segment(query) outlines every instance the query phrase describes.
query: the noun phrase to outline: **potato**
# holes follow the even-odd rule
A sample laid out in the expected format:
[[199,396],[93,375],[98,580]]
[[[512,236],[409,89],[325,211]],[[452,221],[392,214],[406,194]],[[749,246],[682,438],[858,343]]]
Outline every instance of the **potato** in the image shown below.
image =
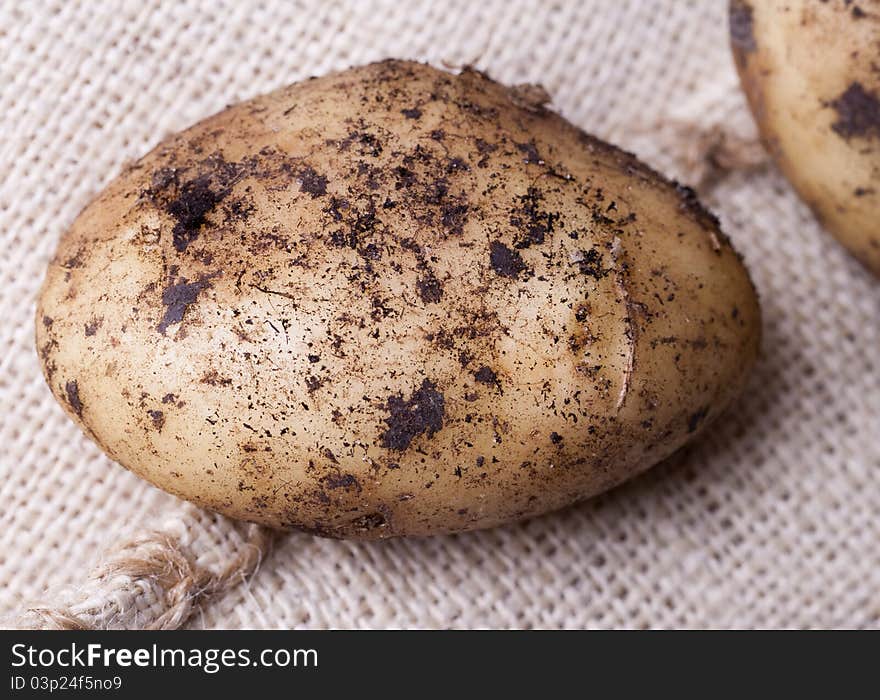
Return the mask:
[[542,106],[543,92],[534,88],[508,89],[470,68],[457,76],[417,63],[387,61],[311,80],[232,107],[165,141],[121,175],[83,211],[62,240],[49,270],[37,312],[37,343],[49,385],[73,418],[116,461],[169,492],[237,518],[331,536],[368,538],[443,533],[490,526],[542,513],[603,491],[661,460],[704,429],[741,389],[758,351],[760,320],[755,292],[740,259],[691,191],[670,183],[629,155],[580,131]]
[[812,0],[732,0],[730,7],[730,30],[734,53],[743,86],[767,148],[782,171],[825,227],[875,273],[880,274],[880,3],[872,1],[857,3],[846,0],[819,2]]

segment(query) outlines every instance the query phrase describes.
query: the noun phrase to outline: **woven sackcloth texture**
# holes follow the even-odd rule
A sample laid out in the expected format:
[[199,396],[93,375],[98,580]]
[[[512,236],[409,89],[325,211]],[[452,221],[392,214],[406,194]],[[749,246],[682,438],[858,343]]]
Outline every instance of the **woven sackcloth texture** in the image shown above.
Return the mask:
[[[725,0],[570,0],[531,2],[509,0],[249,2],[97,2],[0,0],[0,616],[12,620],[41,605],[72,613],[88,625],[231,627],[457,627],[879,627],[880,607],[880,285],[825,233],[762,154],[728,51]],[[698,442],[642,477],[590,502],[520,524],[460,536],[361,544],[293,534],[281,537],[252,577],[211,588],[212,598],[172,599],[179,572],[213,581],[233,557],[252,552],[239,579],[253,571],[266,549],[259,533],[166,496],[114,464],[65,417],[43,382],[33,344],[33,302],[55,242],[79,211],[122,167],[165,136],[234,102],[302,78],[389,56],[423,59],[441,65],[473,64],[506,83],[541,82],[553,97],[553,107],[580,126],[629,149],[663,171],[699,187],[748,263],[761,294],[765,323],[763,356],[745,396]],[[118,566],[119,544],[146,537],[166,538],[185,553],[166,565],[168,574],[145,576]]]

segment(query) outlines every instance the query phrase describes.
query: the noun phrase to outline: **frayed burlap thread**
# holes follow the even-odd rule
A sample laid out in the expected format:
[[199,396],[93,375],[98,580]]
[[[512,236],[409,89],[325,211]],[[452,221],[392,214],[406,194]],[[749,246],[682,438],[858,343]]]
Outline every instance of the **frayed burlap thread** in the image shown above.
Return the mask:
[[[32,606],[16,626],[32,629],[86,630],[129,629],[165,630],[180,628],[210,599],[232,587],[246,582],[257,570],[270,549],[276,532],[257,525],[236,523],[220,516],[208,514],[193,507],[184,507],[184,515],[164,530],[157,530],[121,543],[76,591],[67,593],[68,603]],[[192,534],[204,528],[206,521],[220,537],[193,538]],[[213,542],[213,551],[199,551]],[[211,563],[201,563],[208,554]]]

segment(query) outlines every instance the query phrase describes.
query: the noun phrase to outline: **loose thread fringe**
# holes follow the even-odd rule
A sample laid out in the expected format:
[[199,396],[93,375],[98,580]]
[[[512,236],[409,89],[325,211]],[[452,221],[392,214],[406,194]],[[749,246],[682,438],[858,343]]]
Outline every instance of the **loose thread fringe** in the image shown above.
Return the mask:
[[[114,589],[121,583],[126,591],[141,589],[157,591],[161,605],[153,616],[140,614],[143,619],[137,626],[142,629],[153,630],[178,629],[208,599],[244,581],[255,573],[270,550],[276,533],[264,527],[251,524],[245,530],[244,543],[236,555],[230,558],[223,568],[216,572],[196,564],[194,555],[176,538],[166,533],[155,532],[123,544],[107,563],[97,570],[92,580],[94,588],[86,601],[77,605],[32,607],[23,625],[29,628],[67,630],[107,629],[118,626],[126,616],[114,602]],[[84,607],[84,612],[74,612],[77,607]],[[120,582],[120,577],[129,580]],[[89,601],[99,601],[90,605]]]

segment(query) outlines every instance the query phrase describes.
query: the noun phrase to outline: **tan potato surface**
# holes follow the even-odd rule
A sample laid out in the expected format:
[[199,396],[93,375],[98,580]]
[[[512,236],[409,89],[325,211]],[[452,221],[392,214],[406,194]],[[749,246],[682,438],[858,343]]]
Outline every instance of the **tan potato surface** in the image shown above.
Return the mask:
[[880,274],[880,0],[732,0],[730,18],[732,46],[743,85],[764,140],[779,167],[826,228],[875,273]]
[[85,209],[59,244],[36,311],[37,343],[48,384],[73,418],[118,462],[167,491],[234,517],[333,536],[368,538],[442,533],[485,527],[544,512],[596,494],[651,466],[703,430],[740,391],[757,354],[760,322],[756,296],[744,267],[713,219],[687,190],[668,182],[630,156],[583,133],[541,105],[541,90],[511,90],[470,69],[456,76],[420,64],[388,61],[313,79],[237,105],[166,140],[127,170]]

